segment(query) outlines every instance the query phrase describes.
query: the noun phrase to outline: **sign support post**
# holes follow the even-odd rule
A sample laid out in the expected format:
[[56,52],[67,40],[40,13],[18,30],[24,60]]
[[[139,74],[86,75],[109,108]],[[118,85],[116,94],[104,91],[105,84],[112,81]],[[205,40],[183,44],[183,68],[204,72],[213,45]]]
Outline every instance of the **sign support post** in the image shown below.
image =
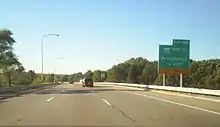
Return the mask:
[[165,77],[165,73],[163,73],[163,86],[165,86],[165,80],[166,82]]
[[180,74],[180,87],[182,87],[182,74]]
[[173,44],[171,45],[159,45],[159,52],[158,69],[158,73],[164,74],[163,75],[163,86],[165,86],[165,74],[172,74],[179,75],[180,77],[180,87],[183,87],[183,74],[188,74],[190,71],[191,64],[190,61],[190,40],[182,39],[173,39]]

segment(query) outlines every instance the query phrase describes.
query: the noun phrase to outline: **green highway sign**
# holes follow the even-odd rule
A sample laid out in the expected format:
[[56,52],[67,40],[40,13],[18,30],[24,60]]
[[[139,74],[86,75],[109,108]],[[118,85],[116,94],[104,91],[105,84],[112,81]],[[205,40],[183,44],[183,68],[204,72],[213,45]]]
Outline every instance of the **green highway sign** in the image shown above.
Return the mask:
[[189,72],[190,64],[190,41],[188,40],[174,39],[173,41],[173,45],[159,45],[159,63],[158,65],[159,73],[187,73]]
[[159,45],[159,68],[172,68],[173,67],[172,62],[173,61],[169,61],[172,59],[172,47],[174,46],[170,45]]
[[173,52],[174,58],[178,58],[183,59],[177,63],[181,64],[179,65],[181,66],[177,66],[177,68],[186,68],[184,69],[190,68],[190,40],[174,39],[173,40]]

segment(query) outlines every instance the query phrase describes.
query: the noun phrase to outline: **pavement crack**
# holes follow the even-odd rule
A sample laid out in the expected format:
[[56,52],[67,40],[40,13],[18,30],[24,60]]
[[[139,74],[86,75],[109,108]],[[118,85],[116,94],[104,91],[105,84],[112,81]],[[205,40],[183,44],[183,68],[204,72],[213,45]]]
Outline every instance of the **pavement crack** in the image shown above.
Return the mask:
[[113,105],[111,105],[112,107],[113,108],[120,112],[122,115],[130,120],[134,123],[136,123],[136,121],[129,116],[124,112],[118,108]]
[[[124,112],[117,107],[111,104],[110,106],[109,104],[109,106],[118,111],[125,117],[131,121],[132,121],[133,124],[136,124],[136,121],[129,116]],[[98,94],[96,95],[99,96],[101,98],[103,98],[102,95]]]

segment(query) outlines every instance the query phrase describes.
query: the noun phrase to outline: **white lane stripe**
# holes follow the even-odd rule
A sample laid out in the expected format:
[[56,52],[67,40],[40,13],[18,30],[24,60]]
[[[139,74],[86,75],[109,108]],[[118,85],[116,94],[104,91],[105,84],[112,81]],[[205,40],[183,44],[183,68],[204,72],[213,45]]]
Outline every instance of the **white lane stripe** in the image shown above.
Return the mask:
[[165,102],[177,105],[182,106],[189,108],[190,108],[202,111],[215,114],[218,115],[220,115],[220,112],[216,112],[211,110],[201,108],[189,105],[180,103],[173,101],[163,99],[155,97],[142,94],[137,93],[135,92],[127,91],[127,92],[142,96],[149,98],[156,99],[154,100],[159,100]]
[[[151,92],[153,92],[165,94],[177,96],[185,97],[198,99],[202,100],[211,101],[215,102],[220,103],[220,99],[216,99],[201,97],[197,97],[192,95],[188,95],[176,92],[169,91],[165,91],[151,90]],[[143,90],[143,88],[128,87],[125,88],[132,89]],[[123,86],[114,86],[117,87],[125,87]]]
[[203,100],[216,102],[219,103],[220,103],[220,100],[219,99],[215,99],[202,97],[198,97],[191,95],[193,96],[189,95],[183,94],[173,93],[169,92],[171,91],[167,92],[163,92],[155,90],[156,91],[151,91],[153,92],[165,94],[176,96],[178,96],[192,98]]
[[102,99],[107,105],[111,106],[111,104],[107,101],[108,100]]
[[51,98],[46,101],[48,102],[50,101],[55,97],[51,97]]
[[220,100],[213,99],[209,98],[199,97],[188,96],[191,98],[199,99],[204,100],[216,102],[220,103]]

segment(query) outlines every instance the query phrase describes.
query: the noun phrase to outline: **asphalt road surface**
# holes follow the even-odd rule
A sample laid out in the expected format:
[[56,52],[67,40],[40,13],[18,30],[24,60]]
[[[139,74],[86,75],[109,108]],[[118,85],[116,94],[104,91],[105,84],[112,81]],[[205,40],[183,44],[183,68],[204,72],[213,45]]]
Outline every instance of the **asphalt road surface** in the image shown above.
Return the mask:
[[220,101],[215,99],[209,99],[195,98],[188,96],[181,96],[173,94],[143,91],[141,89],[124,87],[107,85],[97,85],[93,88],[83,88],[79,85],[75,84],[62,84],[62,85],[28,94],[3,100],[0,100],[0,126],[68,126],[127,126],[131,127],[133,126],[156,127],[220,127]]

